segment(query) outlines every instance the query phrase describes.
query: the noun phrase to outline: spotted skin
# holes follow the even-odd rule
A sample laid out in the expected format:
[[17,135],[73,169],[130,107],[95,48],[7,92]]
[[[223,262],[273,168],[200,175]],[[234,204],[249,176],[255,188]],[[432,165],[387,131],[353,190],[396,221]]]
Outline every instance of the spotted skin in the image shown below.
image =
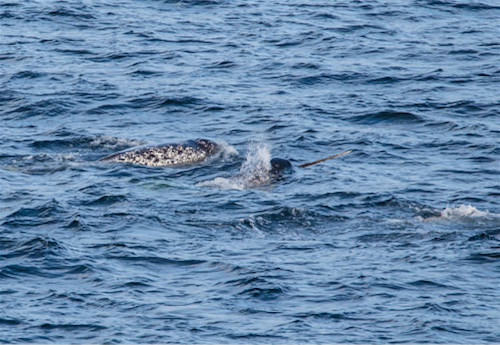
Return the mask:
[[167,144],[161,145],[137,148],[115,153],[100,159],[100,161],[115,162],[125,162],[155,167],[183,165],[197,163],[203,161],[208,157],[216,154],[221,150],[220,146],[215,142],[205,139],[197,139],[195,140],[190,140],[184,143]]

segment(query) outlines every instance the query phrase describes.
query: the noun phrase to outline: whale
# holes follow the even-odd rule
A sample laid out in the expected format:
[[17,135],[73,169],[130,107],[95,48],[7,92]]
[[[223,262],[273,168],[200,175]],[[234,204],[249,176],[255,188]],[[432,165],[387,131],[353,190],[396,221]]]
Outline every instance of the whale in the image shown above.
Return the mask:
[[98,160],[104,162],[121,162],[130,163],[154,167],[163,167],[189,165],[201,162],[210,157],[215,155],[221,151],[221,146],[215,142],[207,139],[197,138],[199,139],[190,140],[180,143],[172,143],[159,145],[134,148],[122,151],[104,157]]
[[[198,138],[181,143],[174,143],[152,146],[143,146],[122,151],[103,157],[98,161],[107,162],[123,162],[137,164],[154,167],[165,167],[184,166],[199,163],[223,151],[221,144],[207,139]],[[232,188],[243,189],[269,184],[282,179],[293,172],[293,168],[292,164],[289,160],[275,157],[265,161],[255,161],[247,158],[247,161],[242,164],[239,174],[229,177],[221,177],[199,183],[200,186],[219,186]],[[337,154],[311,162],[298,165],[301,168],[311,166],[330,159],[344,155],[353,151],[349,150],[344,152]]]
[[[195,164],[203,161],[209,157],[214,155],[221,151],[221,146],[212,140],[198,138],[181,143],[173,143],[151,146],[146,146],[124,150],[104,157],[98,160],[104,162],[122,162],[157,167],[163,167]],[[272,158],[270,161],[270,168],[268,172],[271,176],[279,177],[285,173],[291,171],[292,165],[290,161],[280,158]]]

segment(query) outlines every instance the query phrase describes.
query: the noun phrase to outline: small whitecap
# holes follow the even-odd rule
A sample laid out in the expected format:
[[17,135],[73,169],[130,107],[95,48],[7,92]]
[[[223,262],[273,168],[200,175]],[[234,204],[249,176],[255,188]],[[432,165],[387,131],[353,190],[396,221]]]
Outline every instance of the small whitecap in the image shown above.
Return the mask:
[[439,211],[436,216],[424,217],[421,216],[415,217],[419,220],[427,222],[437,221],[444,220],[468,220],[481,219],[500,218],[500,214],[491,213],[488,211],[482,211],[471,205],[460,204],[460,205],[453,207],[448,206],[444,209]]
[[475,218],[478,217],[486,217],[491,214],[487,211],[480,211],[475,207],[471,205],[466,205],[462,204],[454,208],[446,207],[441,213],[441,218],[467,217]]

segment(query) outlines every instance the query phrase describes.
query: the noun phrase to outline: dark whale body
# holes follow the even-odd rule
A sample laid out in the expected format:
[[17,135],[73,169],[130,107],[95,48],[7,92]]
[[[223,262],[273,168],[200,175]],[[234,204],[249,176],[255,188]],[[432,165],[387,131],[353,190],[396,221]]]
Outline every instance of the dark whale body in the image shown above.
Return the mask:
[[176,143],[153,146],[135,148],[115,153],[100,159],[99,161],[116,162],[127,162],[131,163],[157,167],[164,166],[186,165],[200,162],[211,156],[216,154],[221,151],[221,146],[211,140],[203,139],[196,139],[187,141],[183,143]]
[[285,159],[279,158],[274,158],[270,160],[271,167],[270,174],[274,176],[280,176],[284,173],[291,172],[292,168],[292,166],[291,162]]

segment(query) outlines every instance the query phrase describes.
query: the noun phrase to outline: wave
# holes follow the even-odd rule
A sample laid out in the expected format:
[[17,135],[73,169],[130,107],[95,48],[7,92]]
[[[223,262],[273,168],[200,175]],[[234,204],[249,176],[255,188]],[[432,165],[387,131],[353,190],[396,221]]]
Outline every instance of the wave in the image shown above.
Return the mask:
[[423,123],[426,121],[418,115],[408,112],[401,112],[389,110],[374,113],[370,113],[358,116],[352,118],[351,121],[362,124],[376,124],[380,123],[401,124],[416,124]]
[[29,207],[21,207],[5,217],[4,222],[0,225],[10,225],[14,227],[20,227],[39,226],[45,224],[52,224],[57,222],[58,215],[59,215],[65,211],[58,202],[53,200],[37,206]]
[[[195,107],[195,106],[202,107],[207,107],[207,100],[189,96],[177,96],[163,97],[149,94],[145,94],[139,97],[134,97],[119,103],[108,103],[102,104],[87,110],[87,113],[92,115],[99,114],[106,114],[113,112],[124,110],[149,109],[152,110],[162,110],[167,109],[171,112],[181,111],[181,109]],[[160,75],[163,73],[154,71],[152,73],[146,72],[150,77],[153,74]],[[138,70],[132,73],[136,74]]]
[[283,207],[273,207],[238,220],[235,226],[239,231],[253,233],[260,237],[278,236],[280,238],[301,238],[303,239],[329,232],[332,230],[332,224],[347,221],[347,218],[330,212],[320,212],[313,210],[289,206]]
[[35,264],[33,265],[24,265],[18,264],[6,265],[0,268],[0,278],[18,279],[22,277],[35,276],[49,278],[57,278],[66,277],[69,275],[90,275],[95,272],[93,265],[89,264],[61,264],[56,260],[46,260],[51,262],[49,263],[42,265]]
[[434,215],[424,216],[417,216],[416,219],[422,221],[429,222],[447,220],[457,221],[480,220],[500,220],[500,214],[492,213],[488,211],[482,211],[471,205],[460,204],[460,205],[453,207],[448,206],[442,210],[437,210]]
[[30,102],[23,102],[19,105],[22,102],[13,102],[13,106],[6,110],[3,117],[7,120],[18,119],[26,119],[32,117],[56,117],[66,113],[75,107],[75,103],[72,101],[64,97],[57,97],[50,99],[37,100]]
[[19,243],[14,250],[3,255],[4,258],[27,257],[32,259],[37,258],[45,258],[51,256],[55,257],[58,256],[64,256],[67,251],[65,247],[54,238],[48,238],[36,236],[36,237],[29,239],[24,242]]
[[120,150],[125,149],[130,147],[139,146],[145,144],[145,142],[141,140],[122,138],[110,136],[100,135],[99,136],[91,137],[88,143],[89,148],[102,148],[112,150]]
[[96,199],[85,202],[84,201],[84,205],[93,206],[110,206],[116,204],[124,203],[128,201],[126,196],[124,195],[106,195],[96,198]]
[[488,4],[485,2],[462,2],[442,0],[425,0],[419,2],[426,4],[430,6],[451,7],[460,9],[465,10],[477,11],[490,10],[496,10],[500,9],[500,6],[492,5]]
[[113,150],[120,150],[135,146],[141,145],[145,143],[144,141],[131,139],[121,138],[103,135],[91,136],[84,136],[65,130],[59,130],[47,133],[43,136],[49,137],[47,139],[34,141],[29,145],[37,149],[42,149],[47,150],[47,149],[60,151],[61,150],[69,150],[96,149],[101,148]]

